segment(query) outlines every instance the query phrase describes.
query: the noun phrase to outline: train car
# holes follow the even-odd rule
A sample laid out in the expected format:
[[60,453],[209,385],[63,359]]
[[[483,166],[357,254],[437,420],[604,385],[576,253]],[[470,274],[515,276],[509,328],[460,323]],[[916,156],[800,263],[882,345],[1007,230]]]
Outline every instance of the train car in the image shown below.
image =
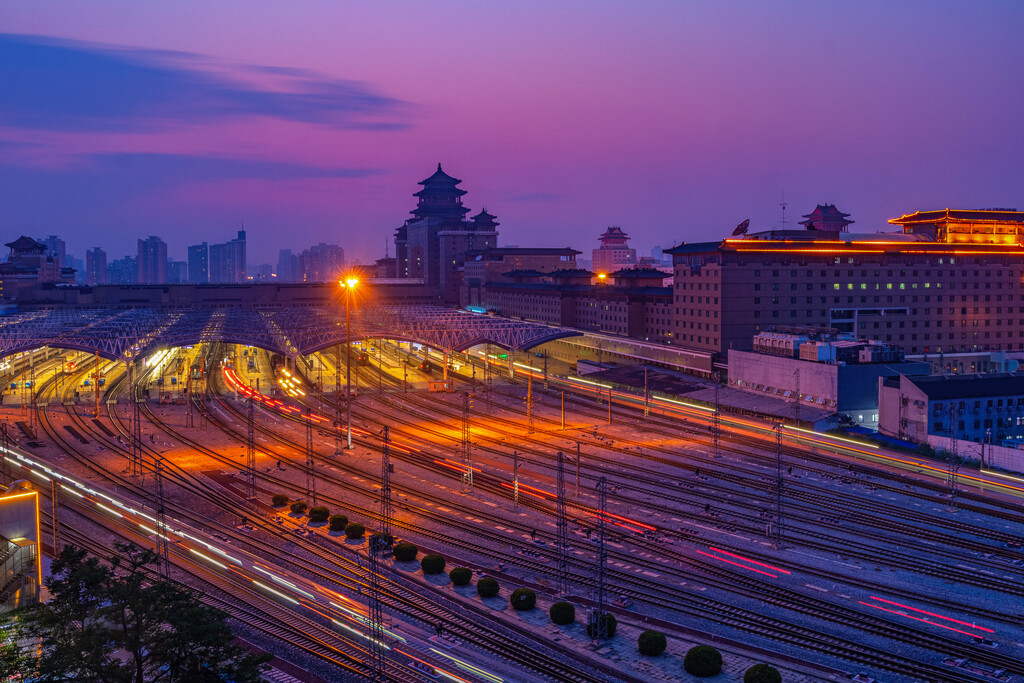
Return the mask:
[[362,366],[366,366],[370,365],[370,360],[369,353],[365,351],[360,351],[357,359],[357,363]]
[[432,374],[433,370],[433,364],[429,360],[423,359],[419,366],[420,371],[426,374]]

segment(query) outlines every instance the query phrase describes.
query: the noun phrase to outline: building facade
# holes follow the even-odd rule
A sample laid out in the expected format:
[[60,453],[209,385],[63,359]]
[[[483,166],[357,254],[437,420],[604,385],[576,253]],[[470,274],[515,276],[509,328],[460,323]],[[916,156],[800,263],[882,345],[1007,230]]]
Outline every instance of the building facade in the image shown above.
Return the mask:
[[4,612],[34,604],[39,601],[42,582],[42,571],[41,560],[42,554],[39,521],[39,494],[26,480],[19,480],[10,484],[6,489],[0,488],[0,542],[4,547],[0,564],[0,609]]
[[241,283],[246,281],[246,234],[245,230],[239,230],[235,239],[223,244],[212,244],[209,248],[209,282],[214,283]]
[[137,282],[147,284],[162,284],[167,282],[167,244],[160,238],[153,235],[144,240],[138,239],[137,264]]
[[588,331],[663,343],[672,343],[670,324],[671,288],[660,286],[666,274],[653,270],[626,270],[617,272],[602,280],[584,270],[562,270],[544,274],[533,269],[507,272],[503,281],[487,283],[484,289],[484,307],[506,317],[526,319]]
[[[775,230],[722,241],[680,245],[665,251],[673,256],[673,330],[679,344],[723,355],[730,349],[749,350],[756,333],[780,325],[826,328],[903,347],[908,354],[930,354],[988,350],[1024,350],[1024,212],[1007,211],[921,212],[890,221],[904,226],[903,233],[853,234],[836,229]],[[842,226],[850,224],[841,213]]]
[[636,251],[628,246],[628,236],[619,226],[611,226],[598,238],[601,243],[599,248],[592,250],[592,260],[591,267],[594,272],[606,274],[636,265],[637,261]]
[[188,281],[197,284],[205,284],[209,282],[209,247],[207,242],[203,242],[197,245],[192,245],[187,248],[188,272]]
[[102,249],[98,247],[86,251],[86,284],[90,286],[105,284],[107,281],[107,257],[106,252]]
[[47,246],[27,236],[22,236],[6,245],[10,250],[7,261],[0,263],[0,299],[11,299],[16,297],[21,290],[43,283],[73,283],[75,274],[73,269],[60,266],[57,256],[49,255]]
[[419,183],[424,187],[413,195],[417,198],[417,207],[411,212],[413,217],[405,222],[395,233],[396,267],[398,278],[422,278],[443,300],[455,303],[459,301],[463,265],[466,252],[495,248],[497,240],[497,218],[484,210],[471,218],[466,218],[469,209],[462,204],[462,198],[467,192],[457,187],[462,181],[446,174],[438,163],[437,172]]
[[320,243],[302,251],[299,257],[299,268],[301,272],[301,282],[328,282],[337,280],[345,268],[345,258],[344,251],[339,245]]
[[568,247],[562,248],[534,248],[500,247],[466,252],[463,270],[463,284],[459,302],[461,306],[484,306],[484,287],[486,283],[508,281],[503,274],[514,271],[531,270],[546,275],[561,270],[573,270],[577,267],[575,257],[581,253]]
[[968,442],[1018,445],[1024,438],[1024,375],[1008,374],[995,374],[979,376],[958,376],[908,377],[904,375],[879,381],[879,432],[893,437],[916,442],[925,442],[928,436],[951,436]]

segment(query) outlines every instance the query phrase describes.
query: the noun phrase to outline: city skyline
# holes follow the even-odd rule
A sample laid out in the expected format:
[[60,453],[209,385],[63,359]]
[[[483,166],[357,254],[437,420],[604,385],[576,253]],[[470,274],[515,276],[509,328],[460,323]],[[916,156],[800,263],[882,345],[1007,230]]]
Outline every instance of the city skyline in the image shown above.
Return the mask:
[[621,225],[637,248],[722,237],[746,217],[754,230],[778,226],[784,196],[788,223],[820,203],[833,203],[852,214],[860,231],[888,230],[886,220],[920,208],[1019,207],[1019,182],[1011,172],[1024,144],[1015,130],[1024,104],[1019,88],[1024,50],[1016,39],[1024,9],[1006,4],[865,3],[839,8],[807,3],[712,5],[653,2],[640,11],[623,3],[498,6],[467,5],[368,7],[313,5],[305,15],[268,3],[190,3],[126,12],[123,2],[85,7],[44,3],[6,11],[0,51],[9,67],[0,77],[8,96],[0,106],[0,185],[8,234],[61,235],[76,256],[97,245],[116,256],[141,236],[163,235],[174,258],[184,259],[186,245],[226,239],[244,223],[254,263],[275,263],[278,249],[336,242],[363,264],[383,255],[385,241],[408,216],[410,195],[438,162],[465,182],[470,210],[487,209],[503,219],[503,244],[592,247],[607,225]]

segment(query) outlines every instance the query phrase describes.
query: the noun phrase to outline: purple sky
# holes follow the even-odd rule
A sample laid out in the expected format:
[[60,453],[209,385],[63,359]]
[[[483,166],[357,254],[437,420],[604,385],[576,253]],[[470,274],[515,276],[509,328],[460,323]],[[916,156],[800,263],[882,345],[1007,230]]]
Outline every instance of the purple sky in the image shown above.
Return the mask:
[[0,200],[4,240],[59,233],[80,259],[88,247],[103,246],[113,258],[134,251],[134,238],[156,233],[168,242],[170,256],[184,258],[187,243],[228,241],[244,221],[252,263],[276,262],[278,247],[300,250],[317,241],[340,243],[352,258],[375,259],[414,205],[412,194],[438,164],[464,181],[466,205],[498,215],[502,244],[573,247],[589,252],[606,225],[622,225],[638,250],[724,236],[746,217],[754,230],[778,225],[783,191],[793,219],[827,201],[852,214],[857,231],[887,230],[886,219],[923,208],[1023,206],[1021,162],[1024,150],[1024,2],[597,2],[264,2],[253,0],[54,2],[39,0],[0,7]]

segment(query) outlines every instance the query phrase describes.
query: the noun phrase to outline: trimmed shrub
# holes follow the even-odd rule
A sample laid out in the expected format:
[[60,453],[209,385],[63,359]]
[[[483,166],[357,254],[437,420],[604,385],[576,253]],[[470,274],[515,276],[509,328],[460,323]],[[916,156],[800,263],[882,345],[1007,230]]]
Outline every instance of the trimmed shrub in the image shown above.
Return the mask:
[[549,615],[553,623],[557,625],[565,625],[572,624],[575,620],[575,608],[572,603],[565,601],[560,601],[551,605],[549,611]]
[[442,555],[434,553],[435,554],[429,554],[423,557],[420,562],[423,573],[427,575],[434,575],[443,573],[446,565],[445,559]]
[[690,649],[685,656],[684,661],[684,667],[687,672],[693,675],[701,678],[714,676],[721,672],[722,666],[722,657],[719,651],[711,646],[703,645],[698,645]]
[[303,501],[297,501],[291,504],[290,509],[293,514],[300,515],[304,513],[308,509],[308,504]]
[[782,683],[782,677],[780,673],[776,668],[764,663],[752,665],[745,673],[744,676],[744,683]]
[[378,552],[390,548],[394,541],[394,537],[388,534],[376,533],[371,535],[369,544],[371,549]]
[[330,514],[329,509],[325,506],[316,506],[309,509],[309,513],[308,513],[310,522],[319,523],[326,522]]
[[418,554],[418,550],[417,546],[409,542],[401,542],[394,546],[393,551],[392,550],[395,561],[408,561],[415,560]]
[[[604,613],[602,617],[608,639],[615,635],[617,627],[617,621],[614,615],[609,613]],[[591,638],[595,638],[597,633],[597,617],[596,613],[591,613],[587,627],[587,633]]]
[[330,516],[328,520],[330,531],[344,531],[348,523],[348,518],[344,515],[336,514]]
[[666,635],[660,631],[652,630],[645,630],[638,636],[638,647],[640,654],[648,656],[657,656],[664,652],[667,646],[667,642]]
[[470,569],[463,567],[458,567],[452,569],[449,573],[449,577],[453,584],[457,586],[464,586],[469,584],[472,579],[472,572]]
[[286,494],[274,494],[272,497],[272,506],[278,507],[287,505],[290,497]]
[[484,577],[478,581],[477,586],[478,595],[483,598],[495,597],[499,592],[500,586],[497,580],[492,577]]
[[536,605],[536,595],[534,591],[528,588],[520,588],[513,591],[510,597],[510,602],[513,608],[518,611],[525,611],[534,609]]
[[361,539],[365,534],[365,528],[362,524],[356,523],[352,523],[345,527],[345,534],[348,539]]

